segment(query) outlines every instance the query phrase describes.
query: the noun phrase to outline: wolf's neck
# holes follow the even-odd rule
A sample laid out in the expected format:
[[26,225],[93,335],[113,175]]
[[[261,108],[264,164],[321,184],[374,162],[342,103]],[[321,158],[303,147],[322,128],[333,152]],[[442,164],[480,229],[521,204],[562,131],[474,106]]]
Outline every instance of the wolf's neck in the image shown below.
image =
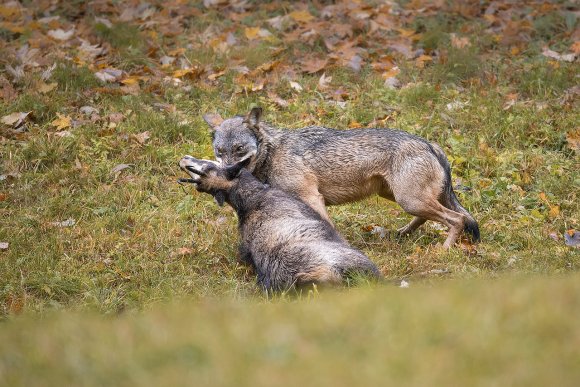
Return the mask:
[[273,153],[277,146],[283,134],[283,130],[271,126],[262,122],[260,125],[261,132],[265,135],[260,140],[259,148],[253,173],[255,177],[259,179],[261,182],[268,183],[268,176],[271,165]]
[[248,175],[240,177],[239,181],[236,184],[230,191],[229,196],[231,206],[236,210],[240,222],[244,221],[248,213],[255,207],[260,204],[263,194],[267,187],[249,173],[250,172],[245,171]]

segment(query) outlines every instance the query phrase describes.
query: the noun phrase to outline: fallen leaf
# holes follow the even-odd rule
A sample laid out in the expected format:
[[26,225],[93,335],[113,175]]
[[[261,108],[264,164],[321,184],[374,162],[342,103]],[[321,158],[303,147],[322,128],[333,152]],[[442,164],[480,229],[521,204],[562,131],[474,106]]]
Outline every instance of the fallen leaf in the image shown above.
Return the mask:
[[271,91],[268,92],[268,97],[275,103],[279,106],[283,108],[285,108],[289,106],[289,102],[285,100],[280,97],[275,93]]
[[73,35],[76,29],[72,28],[71,30],[67,31],[61,30],[63,29],[49,30],[47,33],[50,37],[56,40],[63,41],[69,40]]
[[8,197],[9,196],[5,193],[0,193],[0,201],[6,201]]
[[322,90],[328,89],[332,80],[332,76],[326,76],[326,74],[324,72],[319,79],[318,83],[318,87]]
[[10,101],[16,98],[17,97],[17,93],[16,91],[10,82],[5,77],[1,76],[0,77],[0,98],[1,98],[6,101]]
[[447,104],[446,105],[447,110],[450,111],[460,109],[467,105],[467,102],[458,101],[454,101]]
[[297,22],[304,23],[306,23],[314,19],[314,16],[307,11],[302,10],[304,11],[294,11],[288,14],[288,16]]
[[573,229],[567,231],[564,235],[565,239],[565,244],[568,246],[573,247],[580,248],[580,232],[577,231]]
[[52,124],[57,130],[61,130],[71,126],[71,118],[67,116],[60,113],[57,113],[57,118],[51,122],[51,126]]
[[193,253],[193,249],[186,247],[182,247],[177,250],[177,255],[179,255],[183,256],[188,255]]
[[9,243],[7,242],[0,242],[0,250],[7,250],[9,247]]
[[298,83],[294,81],[289,81],[290,87],[296,91],[299,92],[303,91],[303,87]]
[[169,66],[173,64],[177,58],[165,55],[160,58],[160,62],[162,65],[163,66]]
[[318,72],[322,70],[326,67],[328,63],[328,59],[322,58],[309,58],[311,59],[303,60],[301,63],[301,71],[304,72],[311,74]]
[[67,220],[61,221],[50,222],[50,225],[57,227],[70,227],[75,225],[76,224],[76,220],[72,218],[68,218]]
[[111,174],[115,174],[120,172],[123,171],[123,170],[131,167],[135,165],[133,164],[119,164],[112,168],[111,170]]
[[580,152],[580,128],[567,132],[566,136],[566,140],[569,147],[574,150],[578,152]]
[[451,45],[456,48],[461,49],[470,46],[470,42],[468,37],[457,37],[457,35],[453,33],[451,35]]
[[112,113],[107,116],[107,119],[110,121],[108,122],[116,123],[120,123],[125,117],[126,116],[122,113],[116,112],[118,113]]
[[244,33],[247,39],[252,40],[271,37],[272,35],[268,30],[258,27],[248,27],[244,29]]
[[120,89],[123,94],[134,95],[138,95],[141,89],[139,83],[131,83],[133,84],[124,85],[120,87]]
[[434,59],[430,56],[426,55],[423,54],[418,57],[415,62],[417,67],[421,68],[425,67],[426,62],[432,62],[433,60]]
[[555,206],[550,206],[550,209],[548,214],[550,218],[555,218],[559,216],[560,212],[560,207],[557,205],[553,205]]
[[78,110],[83,114],[89,116],[91,115],[98,114],[98,109],[95,108],[90,106],[83,106]]
[[362,58],[358,55],[353,55],[348,62],[348,66],[353,70],[358,73],[361,69],[362,65]]
[[55,132],[54,135],[58,137],[71,137],[72,135],[73,134],[69,131],[63,130],[64,131]]
[[113,26],[113,25],[109,19],[102,17],[95,17],[95,23],[104,25],[105,26],[108,28],[112,28]]
[[25,120],[31,112],[27,112],[18,112],[12,113],[2,117],[1,122],[6,125],[15,127],[19,127]]
[[148,131],[143,132],[138,134],[134,134],[132,137],[140,144],[143,145],[150,137],[150,132]]
[[544,56],[554,59],[558,61],[572,62],[576,59],[576,55],[575,53],[565,54],[560,54],[547,48],[548,47],[544,47],[542,54]]
[[114,82],[121,78],[123,74],[123,72],[124,71],[113,68],[107,68],[95,73],[96,77],[103,82]]
[[56,88],[58,84],[57,82],[47,83],[41,82],[38,87],[38,91],[43,94],[44,94],[48,93]]
[[218,78],[224,75],[226,71],[224,70],[208,75],[208,79],[212,81],[214,81]]

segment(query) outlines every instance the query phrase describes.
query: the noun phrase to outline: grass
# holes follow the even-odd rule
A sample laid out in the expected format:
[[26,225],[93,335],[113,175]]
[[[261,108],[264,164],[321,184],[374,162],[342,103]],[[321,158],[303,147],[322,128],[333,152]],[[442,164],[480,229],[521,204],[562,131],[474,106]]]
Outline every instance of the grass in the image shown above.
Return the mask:
[[110,318],[94,312],[64,311],[47,313],[41,321],[33,315],[19,317],[4,324],[0,334],[0,384],[14,386],[55,385],[154,385],[241,386],[304,385],[334,386],[396,384],[415,386],[432,385],[453,385],[574,386],[580,379],[577,363],[580,359],[580,336],[576,327],[580,312],[580,278],[576,275],[545,278],[506,278],[502,280],[435,281],[403,289],[391,287],[365,288],[336,292],[312,293],[296,300],[282,299],[266,302],[209,298],[197,303],[185,302],[153,306],[140,313],[124,313]]
[[[188,28],[179,35],[152,34],[151,27],[168,28],[153,15],[144,23],[95,24],[91,13],[83,37],[110,50],[95,63],[76,63],[74,44],[65,43],[50,81],[59,85],[47,95],[38,91],[39,73],[27,73],[15,86],[19,96],[0,105],[0,115],[32,111],[25,134],[0,129],[0,242],[10,242],[0,255],[0,385],[75,384],[190,384],[194,377],[198,385],[271,385],[274,380],[322,385],[378,384],[387,379],[399,384],[576,385],[579,340],[577,333],[580,250],[564,245],[565,230],[580,228],[579,159],[565,138],[580,122],[578,102],[570,92],[577,82],[578,65],[541,57],[543,45],[566,52],[576,21],[567,11],[534,14],[526,42],[512,47],[502,45],[502,37],[489,33],[483,19],[475,22],[444,11],[400,24],[419,33],[416,47],[435,57],[424,66],[396,57],[402,89],[389,89],[371,64],[377,55],[371,41],[360,72],[331,63],[324,73],[333,78],[327,91],[318,86],[319,74],[303,74],[288,67],[297,58],[327,50],[322,38],[285,44],[283,33],[270,28],[266,19],[282,14],[270,3],[236,21],[198,5],[194,10],[210,16],[210,20],[187,14],[181,22]],[[265,107],[265,120],[288,130],[314,124],[340,128],[374,125],[400,128],[441,144],[451,161],[459,198],[481,224],[482,242],[475,247],[463,244],[445,252],[437,248],[447,233],[429,222],[410,237],[398,238],[393,232],[411,219],[397,205],[376,197],[328,210],[339,231],[378,265],[386,280],[385,285],[306,294],[296,298],[268,299],[256,288],[254,274],[237,260],[237,220],[232,209],[218,207],[210,197],[179,186],[177,161],[185,154],[212,159],[211,140],[201,114],[215,111],[226,117],[244,113],[257,104]],[[121,84],[102,84],[92,74],[104,67],[116,67],[139,79],[140,91],[134,95],[123,93]],[[179,66],[160,69],[157,57],[181,50],[188,62],[204,71],[182,77],[176,87],[170,79]],[[224,52],[211,47],[209,28],[236,36],[237,44]],[[52,123],[59,113],[73,118],[69,137],[57,137]],[[266,27],[274,36],[269,40],[246,40],[244,27]],[[279,67],[243,77],[234,66],[247,66],[250,72],[275,60]],[[82,9],[57,8],[61,18],[82,18]],[[469,47],[452,47],[451,33],[469,37]],[[99,119],[92,120],[78,112],[86,104],[98,109]],[[6,45],[25,42],[32,32],[8,32],[15,38]],[[239,85],[264,81],[265,89],[249,91]],[[290,102],[280,108],[268,90]],[[394,288],[403,278],[412,284],[410,290]],[[369,232],[375,225],[385,228],[385,237]],[[289,79],[305,87],[301,93],[289,87]],[[206,75],[224,70],[224,75],[210,81]],[[143,143],[136,139],[145,131],[151,136]],[[130,165],[118,173],[112,171],[120,164]],[[58,226],[70,218],[75,225]]]

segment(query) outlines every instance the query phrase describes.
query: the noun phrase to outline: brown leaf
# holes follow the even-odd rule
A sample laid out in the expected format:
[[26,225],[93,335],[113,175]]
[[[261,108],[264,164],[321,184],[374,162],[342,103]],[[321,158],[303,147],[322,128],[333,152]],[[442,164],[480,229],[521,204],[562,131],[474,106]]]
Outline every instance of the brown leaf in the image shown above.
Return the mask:
[[184,255],[189,255],[193,253],[193,249],[191,248],[186,247],[182,247],[177,250],[177,255],[186,256]]
[[132,136],[138,143],[142,145],[145,144],[150,137],[150,132],[148,131],[143,132],[138,134],[135,134]]
[[27,112],[18,112],[12,113],[2,117],[0,121],[1,122],[6,125],[14,127],[18,127],[23,124],[25,120],[31,112]]
[[451,33],[451,45],[456,48],[461,49],[462,49],[471,45],[468,37],[458,37],[455,33]]
[[571,131],[566,134],[566,139],[568,146],[569,147],[577,152],[580,152],[580,128]]
[[301,62],[301,71],[304,72],[311,74],[316,73],[325,69],[328,64],[328,59],[320,58],[311,58]]
[[4,77],[0,75],[0,98],[8,102],[16,98],[17,94],[17,93],[10,82]]
[[289,102],[285,100],[280,97],[275,93],[271,91],[268,92],[268,97],[275,103],[279,106],[283,108],[285,108],[289,106]]

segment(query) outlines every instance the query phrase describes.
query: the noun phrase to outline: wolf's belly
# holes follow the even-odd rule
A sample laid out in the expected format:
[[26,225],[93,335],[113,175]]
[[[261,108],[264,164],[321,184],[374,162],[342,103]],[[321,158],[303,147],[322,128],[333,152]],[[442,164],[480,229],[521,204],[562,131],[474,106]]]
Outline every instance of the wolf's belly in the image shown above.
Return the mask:
[[326,205],[335,205],[357,201],[372,195],[377,194],[388,198],[392,197],[389,187],[383,178],[378,176],[374,176],[366,179],[359,179],[355,180],[345,179],[339,182],[335,179],[329,180],[320,179],[318,190],[323,195]]

